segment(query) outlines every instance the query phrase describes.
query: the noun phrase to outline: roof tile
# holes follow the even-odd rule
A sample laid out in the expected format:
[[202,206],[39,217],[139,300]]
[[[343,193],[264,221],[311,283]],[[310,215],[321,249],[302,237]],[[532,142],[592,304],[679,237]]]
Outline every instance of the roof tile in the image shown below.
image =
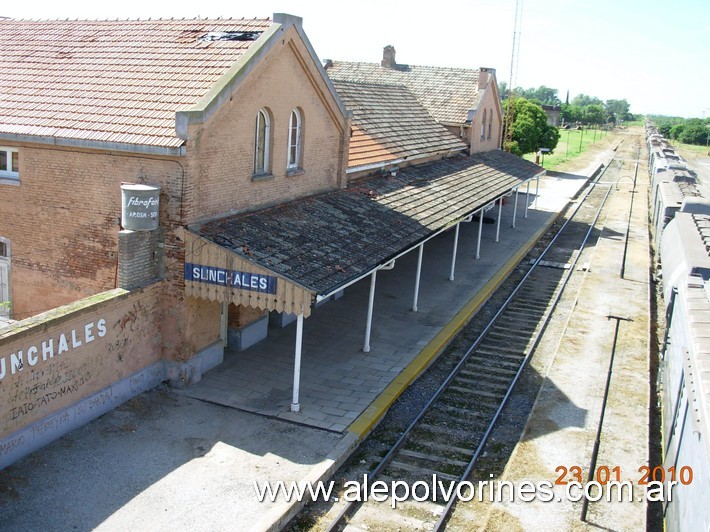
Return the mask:
[[445,124],[462,124],[466,122],[468,111],[477,107],[479,95],[478,80],[480,70],[472,69],[403,65],[398,65],[394,68],[387,68],[375,63],[332,61],[327,64],[327,73],[332,80],[339,81],[407,86],[438,122]]
[[200,100],[212,86],[254,42],[250,41],[201,41],[200,37],[211,31],[266,31],[272,23],[269,19],[233,19],[84,21],[37,21],[0,19],[0,128],[0,133],[50,136],[88,140],[120,139],[124,143],[176,147],[184,143],[175,134],[175,112]]
[[454,136],[434,119],[407,88],[400,86],[391,86],[335,81],[334,85],[346,107],[353,112],[353,132],[350,143],[349,160],[349,167],[381,163],[397,159],[404,159],[431,154],[466,149],[466,144]]
[[471,157],[460,155],[430,163],[403,168],[395,177],[374,177],[353,182],[346,189],[300,199],[258,211],[233,215],[202,224],[195,230],[198,234],[307,288],[315,293],[323,295],[366,273],[379,264],[383,264],[426,237],[477,210],[529,179],[545,171],[539,166],[506,152],[492,151]]

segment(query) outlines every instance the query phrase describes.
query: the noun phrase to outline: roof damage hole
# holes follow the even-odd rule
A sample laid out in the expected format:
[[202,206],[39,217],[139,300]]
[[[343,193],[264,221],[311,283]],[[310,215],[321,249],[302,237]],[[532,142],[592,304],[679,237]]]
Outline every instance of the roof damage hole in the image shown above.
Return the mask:
[[214,32],[209,32],[202,36],[200,40],[205,41],[256,41],[262,32],[258,31],[212,31]]

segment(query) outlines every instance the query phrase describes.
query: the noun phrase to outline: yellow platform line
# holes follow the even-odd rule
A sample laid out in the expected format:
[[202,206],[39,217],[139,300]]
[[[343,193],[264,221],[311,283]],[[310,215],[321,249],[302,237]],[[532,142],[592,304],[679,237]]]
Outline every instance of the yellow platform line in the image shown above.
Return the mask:
[[356,433],[360,439],[364,438],[379,421],[394,402],[409,385],[427,368],[432,361],[448,344],[451,340],[480,308],[534,246],[540,238],[552,225],[560,213],[554,213],[540,229],[522,246],[507,261],[454,317],[432,340],[408,366],[400,373],[370,405],[348,428],[349,432]]

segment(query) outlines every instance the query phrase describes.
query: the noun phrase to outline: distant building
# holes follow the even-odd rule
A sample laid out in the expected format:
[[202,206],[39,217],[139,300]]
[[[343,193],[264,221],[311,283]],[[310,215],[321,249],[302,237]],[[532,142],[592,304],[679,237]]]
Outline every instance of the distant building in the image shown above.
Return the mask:
[[471,154],[499,149],[501,145],[502,126],[503,120],[494,68],[473,69],[409,65],[396,63],[394,46],[384,47],[382,62],[378,63],[353,62],[334,60],[325,60],[325,67],[329,76],[336,81],[404,86],[411,91],[421,104],[438,122],[467,143]]
[[551,126],[558,127],[560,126],[560,118],[561,108],[560,106],[546,105],[542,105],[542,107],[545,112],[547,116],[547,124]]

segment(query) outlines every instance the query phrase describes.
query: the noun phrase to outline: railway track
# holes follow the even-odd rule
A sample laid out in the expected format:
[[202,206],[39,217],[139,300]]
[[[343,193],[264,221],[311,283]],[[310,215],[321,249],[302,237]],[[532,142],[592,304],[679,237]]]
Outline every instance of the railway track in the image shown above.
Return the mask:
[[[438,530],[444,527],[457,498],[445,496],[449,487],[469,478],[504,407],[546,327],[585,246],[598,235],[600,215],[624,161],[613,159],[605,169],[583,192],[572,213],[553,235],[545,235],[550,241],[466,352],[450,354],[448,360],[436,361],[453,368],[426,404],[368,475],[369,484],[379,480],[390,486],[399,483],[400,488],[419,486],[419,493],[414,488],[407,501],[401,501],[393,509],[390,498],[385,502],[350,502],[342,505],[334,519],[318,526],[327,530],[348,530],[369,529],[374,521],[380,526],[424,530]],[[359,500],[368,499],[363,492]]]

